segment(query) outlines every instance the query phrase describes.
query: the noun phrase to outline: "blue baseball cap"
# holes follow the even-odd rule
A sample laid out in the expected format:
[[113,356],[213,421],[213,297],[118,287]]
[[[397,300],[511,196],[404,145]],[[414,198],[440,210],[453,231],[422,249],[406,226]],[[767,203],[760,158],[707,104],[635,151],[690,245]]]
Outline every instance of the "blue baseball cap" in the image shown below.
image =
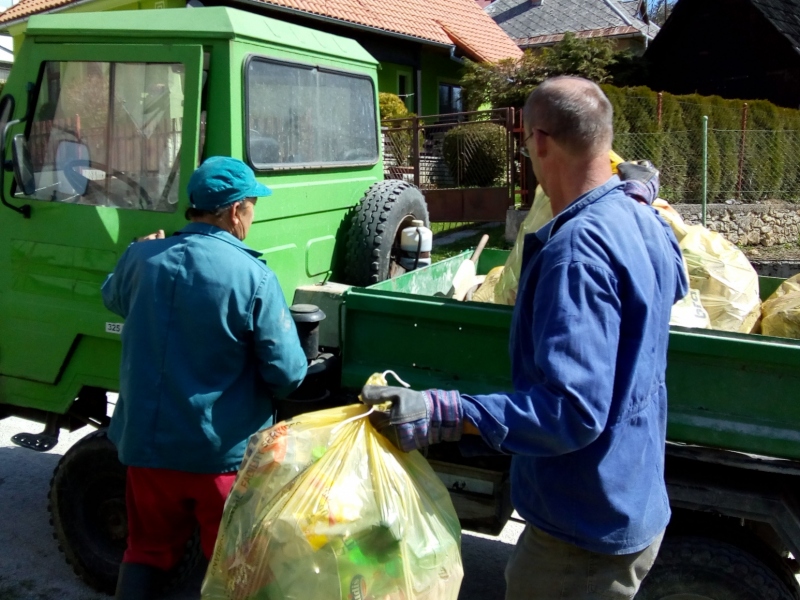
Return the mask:
[[271,189],[257,182],[253,170],[242,161],[231,157],[215,156],[207,159],[195,170],[190,178],[187,188],[192,208],[201,210],[212,211],[230,204],[252,197],[263,197],[272,195]]

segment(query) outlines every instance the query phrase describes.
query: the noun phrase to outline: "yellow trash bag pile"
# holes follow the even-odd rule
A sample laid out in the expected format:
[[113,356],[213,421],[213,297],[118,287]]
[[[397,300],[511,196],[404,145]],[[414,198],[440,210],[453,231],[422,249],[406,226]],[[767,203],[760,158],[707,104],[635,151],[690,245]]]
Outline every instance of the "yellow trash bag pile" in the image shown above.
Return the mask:
[[217,543],[201,590],[203,600],[456,600],[463,574],[460,552],[460,526],[448,492],[424,458],[418,452],[402,453],[372,427],[364,405],[352,405],[301,415],[253,435],[225,508]]
[[761,333],[765,335],[800,339],[800,273],[784,281],[778,288],[764,303],[762,307]]
[[761,314],[758,275],[743,252],[721,235],[700,225],[686,225],[678,213],[660,198],[653,205],[670,225],[679,243],[688,272],[690,288],[698,291],[702,305],[707,312],[711,329],[748,333],[752,331]]
[[[534,233],[553,218],[551,203],[541,186],[537,186],[535,191],[534,198],[530,211],[520,226],[515,243],[504,266],[489,273],[486,280],[473,296],[473,300],[492,303],[511,305],[515,305],[521,269],[524,241],[526,235]],[[624,160],[612,150],[609,155],[613,174],[617,174],[617,166]]]

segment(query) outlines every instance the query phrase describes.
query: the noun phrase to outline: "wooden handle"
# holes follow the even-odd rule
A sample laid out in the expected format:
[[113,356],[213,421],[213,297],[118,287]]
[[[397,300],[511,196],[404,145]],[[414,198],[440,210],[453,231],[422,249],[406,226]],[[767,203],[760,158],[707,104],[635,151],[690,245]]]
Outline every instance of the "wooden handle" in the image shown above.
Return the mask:
[[479,257],[489,240],[489,234],[484,234],[480,240],[478,245],[473,253],[470,258],[473,263],[477,264]]

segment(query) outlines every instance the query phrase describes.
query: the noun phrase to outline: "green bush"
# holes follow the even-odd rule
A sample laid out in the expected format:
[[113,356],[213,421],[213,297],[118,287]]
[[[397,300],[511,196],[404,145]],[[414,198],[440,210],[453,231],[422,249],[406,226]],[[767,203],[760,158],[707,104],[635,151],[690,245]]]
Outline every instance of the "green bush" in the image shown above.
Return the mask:
[[709,111],[709,129],[716,141],[719,155],[720,172],[719,181],[716,189],[709,186],[709,201],[724,201],[735,197],[737,187],[739,163],[739,154],[741,139],[741,102],[727,100],[717,96],[706,97],[706,105]]
[[800,200],[800,111],[782,108],[780,112],[783,129],[783,137],[785,146],[783,184],[783,188],[787,191],[786,200]]
[[400,97],[394,94],[383,92],[379,92],[379,110],[381,120],[402,118],[410,116],[410,113]]
[[661,162],[657,165],[661,172],[661,197],[674,202],[681,201],[685,198],[688,163],[687,157],[688,137],[682,113],[680,104],[674,96],[662,93],[662,115],[657,138],[659,142],[661,155]]
[[613,107],[614,149],[618,154],[624,158],[630,158],[626,151],[628,150],[630,137],[627,135],[630,130],[630,126],[622,109],[625,99],[625,92],[620,88],[609,85],[600,85],[601,88],[608,98]]
[[507,167],[507,137],[506,130],[502,125],[479,122],[459,125],[449,130],[444,136],[442,149],[444,158],[451,175],[455,180],[457,186],[490,187],[501,179]]
[[769,102],[758,100],[749,102],[747,134],[745,144],[743,172],[743,198],[750,201],[766,199],[772,190],[780,190],[782,185],[785,153],[784,132],[781,126],[780,109]]
[[661,143],[658,135],[659,131],[656,115],[657,97],[656,93],[644,87],[634,87],[632,88],[623,88],[625,98],[620,107],[629,125],[631,134],[629,144],[622,156],[627,159],[651,160],[657,167],[661,162]]
[[709,125],[707,135],[708,144],[707,149],[707,168],[706,172],[707,180],[708,199],[717,194],[720,187],[721,168],[720,151],[715,132],[710,126],[713,107],[707,97],[694,94],[677,97],[681,110],[684,123],[690,124],[686,129],[686,149],[699,149],[699,151],[690,150],[684,153],[687,166],[687,178],[684,193],[684,201],[701,203],[703,184],[703,116],[709,116]]
[[415,114],[410,112],[400,98],[394,94],[382,92],[379,95],[379,108],[381,121],[391,119],[392,121],[387,124],[388,128],[385,132],[385,138],[387,142],[386,149],[387,154],[391,155],[399,166],[409,166],[412,162],[413,136],[413,118]]

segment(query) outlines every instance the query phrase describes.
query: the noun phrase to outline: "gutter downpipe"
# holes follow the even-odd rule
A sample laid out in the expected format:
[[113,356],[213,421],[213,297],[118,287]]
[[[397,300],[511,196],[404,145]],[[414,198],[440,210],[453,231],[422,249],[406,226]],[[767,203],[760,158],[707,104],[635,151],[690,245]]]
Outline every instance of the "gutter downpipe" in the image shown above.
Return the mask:
[[456,49],[457,49],[455,45],[451,45],[453,46],[450,46],[450,51],[449,58],[455,62],[463,66],[464,62],[463,58],[455,56]]

